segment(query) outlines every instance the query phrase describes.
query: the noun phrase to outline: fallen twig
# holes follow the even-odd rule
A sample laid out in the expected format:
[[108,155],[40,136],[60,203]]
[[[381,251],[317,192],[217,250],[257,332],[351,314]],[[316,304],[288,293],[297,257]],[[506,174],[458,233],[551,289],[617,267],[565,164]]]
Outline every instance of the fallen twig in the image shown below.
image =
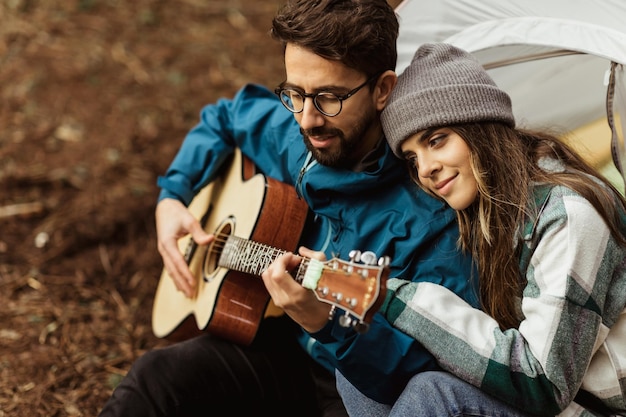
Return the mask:
[[22,203],[0,206],[0,219],[10,218],[18,216],[29,216],[42,214],[44,212],[45,208],[44,204],[40,202],[31,202],[27,203]]

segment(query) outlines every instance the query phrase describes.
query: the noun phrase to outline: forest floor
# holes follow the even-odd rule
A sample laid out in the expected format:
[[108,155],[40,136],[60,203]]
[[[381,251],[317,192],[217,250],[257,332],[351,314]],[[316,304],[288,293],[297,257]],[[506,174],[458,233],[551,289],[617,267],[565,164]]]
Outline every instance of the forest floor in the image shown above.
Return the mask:
[[0,417],[95,416],[134,360],[145,351],[167,343],[151,334],[152,299],[163,267],[156,246],[153,212],[157,196],[156,178],[166,170],[187,131],[196,124],[201,107],[222,97],[229,97],[247,81],[274,87],[284,78],[281,49],[268,35],[271,19],[282,1],[136,0],[131,2],[119,0],[7,0],[0,2],[0,250]]

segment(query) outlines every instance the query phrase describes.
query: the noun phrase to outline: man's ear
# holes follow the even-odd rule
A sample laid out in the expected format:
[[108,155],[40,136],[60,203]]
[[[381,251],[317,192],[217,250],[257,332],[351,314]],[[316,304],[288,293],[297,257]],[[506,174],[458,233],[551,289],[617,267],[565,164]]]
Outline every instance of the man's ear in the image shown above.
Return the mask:
[[376,91],[377,93],[375,97],[376,103],[376,107],[379,112],[383,110],[388,100],[391,93],[397,82],[397,76],[395,72],[391,70],[387,70],[379,76],[376,86]]

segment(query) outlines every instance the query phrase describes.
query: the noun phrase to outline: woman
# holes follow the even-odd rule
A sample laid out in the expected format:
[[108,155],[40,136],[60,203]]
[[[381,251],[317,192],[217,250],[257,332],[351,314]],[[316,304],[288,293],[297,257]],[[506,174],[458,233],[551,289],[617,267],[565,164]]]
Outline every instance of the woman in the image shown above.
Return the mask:
[[391,323],[423,344],[436,358],[443,370],[416,374],[394,405],[371,402],[338,374],[338,388],[351,415],[437,416],[448,415],[617,415],[626,411],[626,201],[617,190],[572,150],[552,135],[516,129],[509,96],[500,89],[470,54],[446,44],[428,44],[421,47],[399,81],[382,116],[386,137],[395,154],[408,162],[410,172],[419,186],[455,208],[461,232],[460,247],[472,254],[477,264],[482,311],[471,307],[448,290],[435,284],[389,279],[387,297],[381,311]]

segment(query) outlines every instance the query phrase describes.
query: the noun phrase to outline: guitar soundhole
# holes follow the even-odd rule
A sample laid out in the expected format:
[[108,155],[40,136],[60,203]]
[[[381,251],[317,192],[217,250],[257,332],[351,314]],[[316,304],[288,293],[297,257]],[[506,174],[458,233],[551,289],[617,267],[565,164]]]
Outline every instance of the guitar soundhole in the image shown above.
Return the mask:
[[205,255],[202,274],[205,282],[210,282],[214,278],[219,267],[218,263],[226,242],[233,232],[234,225],[232,219],[228,218],[214,231],[215,239],[211,245],[208,248]]

